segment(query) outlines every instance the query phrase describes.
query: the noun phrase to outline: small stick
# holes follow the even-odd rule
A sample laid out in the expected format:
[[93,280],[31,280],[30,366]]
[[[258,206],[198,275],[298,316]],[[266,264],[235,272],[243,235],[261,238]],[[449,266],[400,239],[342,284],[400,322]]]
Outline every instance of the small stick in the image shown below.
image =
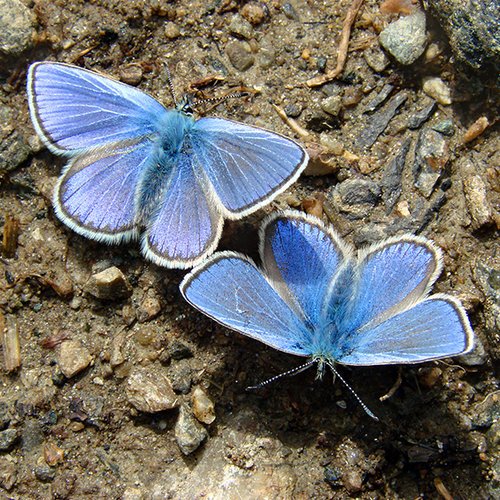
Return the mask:
[[396,381],[387,393],[379,398],[380,401],[384,401],[392,397],[399,388],[401,386],[402,380],[402,371],[401,367],[398,367],[398,372]]
[[309,87],[319,86],[336,78],[343,70],[347,58],[348,48],[351,31],[352,26],[356,18],[358,12],[364,0],[354,0],[348,11],[344,22],[339,45],[337,59],[337,64],[334,70],[306,81],[306,85]]
[[286,115],[285,111],[280,107],[272,103],[272,105],[277,113],[285,124],[289,126],[292,130],[303,138],[306,139],[310,137],[309,132],[301,127],[296,121]]

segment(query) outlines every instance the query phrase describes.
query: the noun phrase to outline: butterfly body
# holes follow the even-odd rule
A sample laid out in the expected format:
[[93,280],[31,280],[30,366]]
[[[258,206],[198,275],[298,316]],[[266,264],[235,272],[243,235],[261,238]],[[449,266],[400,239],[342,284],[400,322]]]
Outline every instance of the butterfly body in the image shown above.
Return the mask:
[[265,205],[295,181],[307,164],[307,153],[295,142],[282,136],[259,128],[220,118],[202,118],[195,120],[184,105],[170,111],[150,96],[132,87],[90,71],[66,64],[44,62],[31,65],[28,76],[28,94],[31,117],[37,132],[52,151],[70,158],[56,186],[53,200],[56,214],[65,224],[82,235],[102,242],[117,243],[141,237],[142,251],[149,260],[166,267],[186,268],[197,264],[214,251],[220,237],[224,218],[239,219]]

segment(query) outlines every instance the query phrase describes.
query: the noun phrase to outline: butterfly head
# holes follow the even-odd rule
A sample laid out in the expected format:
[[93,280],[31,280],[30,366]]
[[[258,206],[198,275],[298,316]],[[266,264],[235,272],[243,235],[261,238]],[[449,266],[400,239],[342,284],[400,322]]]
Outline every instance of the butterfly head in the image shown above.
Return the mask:
[[194,102],[191,96],[190,95],[186,95],[177,103],[176,108],[176,110],[188,116],[193,116],[194,112]]

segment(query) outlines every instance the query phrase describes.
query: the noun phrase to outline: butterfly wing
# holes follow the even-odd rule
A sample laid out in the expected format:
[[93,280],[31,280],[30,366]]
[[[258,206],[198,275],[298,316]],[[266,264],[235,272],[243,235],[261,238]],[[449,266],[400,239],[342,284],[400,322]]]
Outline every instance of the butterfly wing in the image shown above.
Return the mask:
[[362,328],[351,336],[343,339],[336,347],[335,361],[349,365],[380,365],[414,363],[427,361],[466,353],[472,348],[473,340],[473,333],[465,311],[459,302],[451,297],[443,294],[438,294],[421,301],[409,309],[398,313],[371,327]]
[[112,242],[119,242],[136,236],[137,228],[135,201],[135,193],[144,170],[151,160],[152,144],[146,140],[141,141],[130,141],[82,153],[71,160],[60,178],[55,190],[53,200],[56,213],[64,223],[80,234],[99,241]]
[[40,62],[30,65],[27,88],[31,118],[37,131],[49,148],[58,154],[74,154],[78,151],[142,137],[155,132],[159,120],[166,110],[159,102],[141,91],[117,81],[78,67],[61,63]]
[[[193,155],[181,152],[170,164],[167,184],[152,201],[157,203],[157,207],[148,218],[147,228],[143,237],[142,246],[144,255],[157,264],[165,267],[186,268],[191,267],[202,261],[209,254],[213,252],[220,238],[223,222],[222,216],[210,192],[210,187],[199,168],[193,164]],[[140,199],[149,193],[154,193],[158,184],[157,179],[150,177],[141,186]],[[147,205],[147,201],[140,204]]]
[[271,216],[261,227],[261,258],[268,276],[276,289],[289,304],[293,304],[305,321],[312,325],[319,324],[322,313],[322,306],[328,286],[350,253],[349,249],[333,230],[327,229],[319,219],[294,211],[287,211]]
[[288,138],[259,128],[220,118],[202,118],[195,123],[192,132],[193,151],[209,179],[222,206],[226,217],[235,219],[240,218],[267,204],[296,180],[307,164],[308,156],[304,149]]
[[289,353],[304,356],[311,355],[309,344],[310,333],[295,313],[276,291],[253,262],[241,255],[230,252],[219,252],[186,276],[180,286],[184,298],[197,309],[223,325],[262,342],[276,349]]
[[426,296],[442,270],[442,259],[440,250],[430,241],[424,238],[410,235],[399,237],[391,238],[360,253],[357,266],[353,279],[353,294],[349,310],[346,315],[352,329],[368,324],[380,323],[398,312],[409,308]]

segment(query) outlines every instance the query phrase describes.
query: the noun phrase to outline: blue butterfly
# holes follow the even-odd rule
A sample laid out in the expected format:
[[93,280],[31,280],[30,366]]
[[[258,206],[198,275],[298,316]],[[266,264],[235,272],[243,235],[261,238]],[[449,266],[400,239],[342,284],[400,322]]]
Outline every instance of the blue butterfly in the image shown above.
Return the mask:
[[55,188],[53,202],[57,216],[73,230],[89,238],[110,243],[117,243],[137,238],[142,230],[142,251],[147,258],[159,265],[176,268],[187,268],[196,265],[214,251],[220,238],[224,219],[239,219],[267,204],[296,180],[307,164],[308,156],[304,149],[293,141],[280,135],[255,127],[220,118],[193,119],[185,103],[170,111],[148,95],[130,86],[78,67],[60,63],[40,62],[30,66],[27,86],[31,118],[37,132],[51,151],[70,158]]
[[180,286],[184,298],[197,309],[223,325],[284,352],[310,358],[310,364],[318,363],[321,371],[326,364],[338,375],[334,367],[336,363],[360,366],[417,363],[467,353],[473,346],[473,333],[464,308],[457,299],[445,294],[428,295],[442,268],[441,252],[432,242],[422,237],[407,235],[388,239],[361,251],[355,256],[352,249],[332,229],[325,226],[319,219],[293,211],[271,215],[262,225],[260,251],[262,270],[248,257],[232,252],[218,252],[186,276]]

